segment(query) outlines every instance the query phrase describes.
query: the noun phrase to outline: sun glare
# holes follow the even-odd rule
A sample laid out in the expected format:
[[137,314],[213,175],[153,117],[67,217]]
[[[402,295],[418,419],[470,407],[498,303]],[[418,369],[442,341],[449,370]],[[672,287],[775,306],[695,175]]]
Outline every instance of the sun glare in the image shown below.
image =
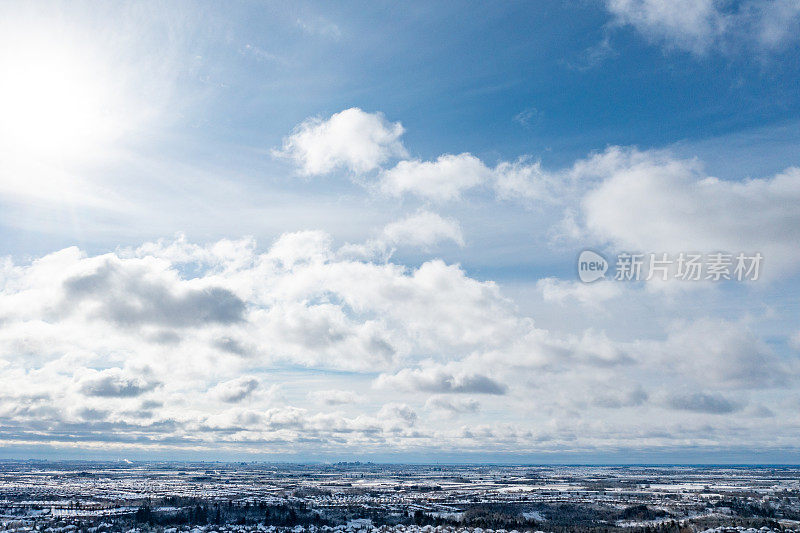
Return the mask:
[[115,101],[115,94],[106,71],[86,53],[60,43],[53,43],[48,46],[6,48],[0,59],[2,66],[0,77],[0,131],[4,148],[25,157],[36,156],[67,158],[79,158],[89,156],[113,136],[120,102]]

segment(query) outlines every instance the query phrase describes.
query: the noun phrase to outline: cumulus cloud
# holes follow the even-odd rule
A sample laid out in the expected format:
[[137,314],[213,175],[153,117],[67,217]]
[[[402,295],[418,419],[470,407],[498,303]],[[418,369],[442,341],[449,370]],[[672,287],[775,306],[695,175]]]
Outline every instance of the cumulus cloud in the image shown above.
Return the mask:
[[[664,250],[680,250],[688,246],[703,250],[711,250],[732,245],[748,250],[776,245],[786,247],[787,238],[795,241],[800,201],[800,169],[792,169],[773,178],[731,182],[704,175],[697,162],[672,159],[665,155],[615,149],[597,157],[596,162],[605,157],[617,159],[617,165],[603,183],[584,198],[583,205],[587,226],[600,235],[613,239],[619,246],[640,247],[647,241]],[[771,228],[784,227],[788,232],[785,238],[770,237]]]
[[89,396],[117,398],[115,397],[134,397],[139,396],[156,388],[161,384],[146,372],[140,375],[136,375],[119,368],[113,368],[100,371],[87,369],[79,380],[79,388],[82,393]]
[[491,170],[478,158],[468,153],[464,153],[456,155],[445,154],[440,156],[434,161],[425,161],[415,160],[401,161],[393,168],[382,172],[379,184],[380,190],[386,194],[394,196],[401,196],[408,193],[437,201],[446,201],[458,199],[463,191],[488,181],[492,175]]
[[400,403],[390,403],[383,406],[377,415],[381,419],[392,421],[400,421],[406,424],[407,427],[413,426],[416,422],[418,418],[417,414],[411,407],[406,404]]
[[418,247],[428,250],[440,243],[451,241],[463,247],[465,243],[460,224],[455,219],[443,217],[435,213],[421,209],[416,212],[396,221],[387,224],[375,238],[370,239],[362,244],[353,244],[349,243],[341,247],[337,252],[340,257],[367,259],[381,258],[388,260],[397,248]]
[[151,270],[145,265],[134,261],[122,262],[116,257],[107,257],[94,262],[90,272],[73,276],[64,280],[65,298],[64,306],[85,305],[90,308],[89,314],[97,318],[109,320],[121,325],[158,324],[177,327],[200,326],[211,323],[228,324],[241,321],[244,313],[244,303],[230,291],[220,287],[209,286],[201,288],[190,288],[188,284],[174,283],[174,279],[157,275],[166,273]]
[[251,376],[242,376],[238,378],[220,383],[211,390],[211,393],[216,396],[221,400],[228,403],[236,403],[240,402],[251,395],[259,386],[259,380]]
[[[540,162],[523,156],[514,162],[501,161],[492,167],[470,153],[445,154],[432,161],[401,160],[393,167],[379,171],[373,188],[391,196],[415,195],[427,200],[442,202],[458,200],[465,191],[478,188],[493,191],[498,200],[519,202],[531,207],[560,207],[564,213],[563,221],[552,228],[555,239],[591,238],[620,250],[660,252],[699,252],[762,253],[765,258],[762,273],[769,278],[796,269],[800,256],[795,244],[800,238],[800,168],[790,168],[775,176],[734,182],[707,175],[699,161],[675,158],[669,152],[612,146],[558,171],[545,170]],[[301,124],[292,136],[288,137],[282,153],[296,160],[305,174],[322,173],[343,166],[358,174],[377,169],[392,156],[404,157],[401,145],[391,148],[403,131],[398,123],[390,127],[382,117],[351,108],[323,121],[317,119]],[[389,256],[387,249],[403,243],[424,247],[448,238],[460,245],[465,241],[456,221],[422,210],[404,220],[387,225],[382,235],[363,245],[354,245],[344,251],[345,255],[366,257]],[[701,2],[682,10],[653,0],[642,1],[622,0],[612,3],[615,10],[638,13],[637,18],[659,20],[666,13],[676,17],[674,24],[684,26],[683,18],[701,21],[716,9],[711,2]],[[604,291],[568,287],[556,282],[543,282],[542,290],[556,300],[598,298],[612,296],[607,285]],[[322,233],[304,232],[294,238],[312,239],[305,244],[320,249]],[[349,135],[338,131],[346,123],[361,133]],[[316,140],[330,138],[345,140],[343,147]],[[702,33],[704,22],[691,23]]]
[[252,351],[241,343],[241,342],[234,338],[227,336],[214,340],[213,344],[216,348],[229,353],[247,357]]
[[[539,162],[522,158],[514,162],[500,162],[492,169],[470,154],[446,155],[433,162],[405,161],[382,175],[381,188],[394,194],[412,193],[435,200],[456,200],[464,190],[479,186],[491,187],[499,200],[510,200],[529,205],[562,206],[565,219],[553,228],[557,237],[571,240],[592,238],[600,244],[609,243],[617,250],[664,252],[698,252],[762,253],[765,257],[761,274],[769,278],[795,269],[800,261],[800,253],[794,243],[800,239],[800,169],[792,167],[774,176],[735,182],[706,175],[700,160],[675,158],[670,152],[612,146],[560,170],[544,170]],[[552,300],[561,301],[567,298],[583,300],[613,297],[614,288],[605,285],[602,290],[576,287],[553,280],[541,282],[541,288]]]
[[426,409],[433,410],[438,410],[447,412],[460,414],[465,413],[474,413],[480,410],[480,403],[473,399],[467,399],[451,398],[439,395],[429,397],[425,404]]
[[325,390],[313,391],[309,393],[309,397],[315,402],[330,406],[343,405],[357,403],[359,402],[359,397],[354,391],[346,390],[328,389],[330,390]]
[[381,113],[367,113],[358,108],[350,108],[335,114],[327,119],[316,117],[310,118],[298,125],[290,135],[284,139],[282,149],[274,152],[277,156],[289,159],[296,165],[301,175],[310,176],[326,174],[338,169],[345,169],[355,173],[361,173],[373,170],[392,158],[406,157],[407,153],[400,139],[404,131],[400,123],[389,123]]
[[719,414],[728,414],[742,409],[740,405],[719,394],[713,394],[698,392],[694,393],[676,394],[669,397],[667,404],[673,409],[691,411],[702,413]]
[[493,171],[494,189],[498,199],[520,201],[527,204],[532,204],[537,202],[554,203],[562,202],[568,185],[567,181],[569,177],[546,171],[541,167],[541,162],[523,157],[514,162],[500,162]]
[[665,341],[658,343],[643,343],[644,348],[659,354],[671,366],[680,368],[683,374],[701,376],[706,383],[712,383],[716,386],[735,390],[785,385],[787,376],[794,374],[790,362],[779,358],[770,347],[760,339],[744,324],[718,319],[705,318],[688,323],[678,320],[668,328],[669,333]]
[[288,233],[281,235],[272,246],[270,250],[270,256],[284,268],[290,269],[307,264],[315,264],[322,263],[330,259],[332,254],[332,239],[330,235],[322,231],[309,230]]
[[738,45],[755,46],[767,50],[782,46],[795,39],[800,15],[800,6],[792,0],[753,0],[734,6],[715,0],[606,0],[606,7],[613,16],[616,24],[632,26],[650,41],[700,54],[706,53],[711,49],[728,50]]
[[[300,232],[281,236],[263,253],[247,243],[188,244],[183,237],[99,256],[89,256],[75,249],[62,250],[27,263],[2,262],[0,365],[3,369],[0,387],[12,397],[3,412],[18,424],[46,424],[55,428],[89,419],[118,429],[121,440],[144,429],[174,443],[203,436],[203,431],[230,432],[268,432],[288,430],[296,432],[281,439],[299,439],[304,431],[323,431],[312,426],[291,426],[288,421],[317,415],[283,409],[266,415],[263,410],[273,408],[255,388],[269,378],[262,368],[283,364],[374,372],[397,367],[435,350],[445,357],[505,343],[513,330],[524,327],[493,283],[471,279],[458,267],[435,259],[412,269],[396,264],[345,259],[332,248],[332,238],[320,232]],[[325,422],[324,431],[359,433],[351,438],[374,438],[387,428],[373,418],[346,422],[337,416]],[[465,376],[454,381],[455,390],[486,387],[482,380]],[[322,399],[322,407],[356,399],[342,392]],[[216,312],[218,294],[237,305]],[[252,410],[229,407],[247,398]],[[18,394],[43,393],[35,402]],[[138,399],[147,393],[149,402],[146,408]],[[87,429],[86,440],[96,435]],[[113,397],[114,403],[97,403]]]
[[640,385],[626,390],[613,385],[608,390],[595,396],[594,400],[594,404],[601,407],[614,409],[626,407],[633,407],[642,405],[649,399],[649,395]]
[[404,369],[394,375],[381,375],[376,381],[376,387],[388,387],[429,392],[452,393],[471,393],[501,395],[507,393],[508,387],[485,375],[471,374],[454,375],[443,369],[433,368],[423,369]]
[[426,210],[421,210],[403,219],[386,225],[381,234],[382,241],[393,245],[405,245],[429,247],[439,242],[449,240],[454,242],[460,246],[464,246],[464,238],[459,224],[456,220],[449,218],[444,218],[437,214]]
[[410,194],[432,201],[443,202],[458,200],[465,191],[481,187],[493,189],[498,199],[519,201],[523,203],[533,205],[537,202],[558,203],[565,190],[564,176],[545,171],[540,162],[523,157],[513,162],[502,161],[492,168],[474,155],[467,153],[462,153],[457,155],[445,154],[432,161],[409,160],[401,161],[394,167],[380,173],[378,186],[380,191],[388,195],[398,197]]
[[609,243],[617,250],[678,253],[682,251],[711,253],[720,251],[753,254],[760,251],[764,257],[761,274],[769,278],[796,269],[800,261],[800,252],[794,244],[800,236],[800,169],[791,168],[773,177],[733,181],[707,176],[698,160],[677,159],[665,151],[641,151],[631,148],[612,147],[579,161],[568,169],[558,172],[570,186],[564,190],[564,198],[571,197],[578,213],[569,214],[571,231],[573,237],[591,238],[600,243]]
[[[282,149],[273,151],[274,155],[292,160],[298,168],[299,174],[307,176],[326,174],[337,169],[349,170],[359,182],[388,196],[399,197],[410,195],[437,202],[458,200],[465,191],[479,187],[493,188],[499,198],[521,200],[530,203],[536,201],[555,201],[563,188],[559,177],[544,171],[539,162],[523,157],[514,162],[500,162],[493,169],[471,153],[444,154],[432,161],[405,159],[408,155],[400,140],[404,130],[399,123],[388,123],[380,113],[369,114],[355,107],[335,114],[328,119],[312,118],[300,123],[289,136],[284,139]],[[380,168],[376,183],[362,179],[364,174]],[[385,163],[394,158],[402,159],[390,168],[383,168]]]

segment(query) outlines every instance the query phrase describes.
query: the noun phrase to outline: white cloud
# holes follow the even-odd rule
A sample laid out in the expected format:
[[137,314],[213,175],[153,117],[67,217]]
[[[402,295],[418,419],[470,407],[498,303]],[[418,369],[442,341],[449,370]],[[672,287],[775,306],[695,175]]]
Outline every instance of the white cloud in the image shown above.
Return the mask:
[[792,0],[753,0],[734,7],[717,0],[606,0],[606,6],[617,24],[632,26],[650,40],[703,55],[711,48],[728,49],[737,41],[765,49],[777,48],[796,38],[796,31],[800,15],[800,5]]
[[322,231],[300,231],[281,235],[270,249],[270,256],[283,267],[289,269],[306,264],[316,264],[323,263],[331,258],[332,253],[331,249],[332,241],[331,236]]
[[722,395],[697,392],[692,393],[674,394],[668,398],[667,405],[673,409],[714,414],[726,414],[741,410],[742,406]]
[[595,308],[600,308],[603,302],[621,296],[624,292],[624,285],[613,281],[600,281],[589,284],[576,281],[567,281],[556,278],[545,278],[537,281],[536,286],[541,292],[543,299],[547,302],[555,302],[563,305],[571,301],[576,301],[581,304]]
[[736,390],[780,386],[786,385],[798,369],[797,363],[790,360],[784,361],[765,343],[758,338],[745,324],[717,319],[706,318],[688,323],[681,321],[674,322],[668,329],[669,334],[663,342],[653,343],[642,343],[641,349],[659,357],[665,366],[672,367],[685,375],[699,377],[706,386],[713,386],[719,389]]
[[615,384],[607,390],[596,395],[593,399],[594,404],[601,407],[615,409],[630,407],[640,406],[648,400],[649,396],[640,385],[632,388],[626,389]]
[[361,244],[347,244],[340,248],[337,252],[340,257],[367,259],[381,258],[388,260],[396,248],[411,247],[420,247],[427,250],[442,242],[451,241],[462,247],[465,243],[460,224],[455,219],[443,217],[435,213],[420,208],[417,212],[385,225],[378,236]]
[[86,369],[79,379],[79,388],[82,393],[88,396],[107,397],[134,397],[139,396],[156,388],[160,383],[153,378],[148,371],[137,373],[126,372],[119,368],[113,368],[100,371]]
[[777,0],[770,2],[763,1],[749,3],[745,9],[750,12],[753,29],[758,41],[767,48],[777,48],[797,39],[800,28],[800,5],[794,0]]
[[255,378],[251,376],[241,376],[237,378],[220,383],[211,389],[211,393],[224,402],[231,403],[237,403],[250,396],[253,392],[257,390],[260,382]]
[[494,189],[498,198],[504,200],[514,200],[529,204],[537,202],[556,203],[563,202],[568,184],[567,177],[548,172],[542,169],[540,161],[531,161],[526,158],[521,158],[514,162],[500,162],[494,170]]
[[421,210],[403,219],[386,225],[383,230],[381,236],[384,241],[392,245],[405,245],[429,247],[442,241],[449,240],[454,242],[460,246],[464,246],[464,238],[460,226],[456,220],[449,218],[444,218],[437,214],[429,211]]
[[395,402],[384,405],[378,413],[379,418],[384,420],[404,423],[408,427],[413,426],[416,422],[418,418],[417,414],[411,407],[406,404]]
[[407,160],[399,162],[394,168],[381,172],[379,186],[381,191],[392,196],[401,196],[405,194],[412,194],[439,202],[449,201],[458,199],[463,191],[488,181],[493,174],[479,158],[467,153],[456,155],[445,154],[440,156],[434,161]]
[[350,108],[333,115],[326,120],[318,117],[310,118],[298,125],[290,135],[284,139],[282,149],[273,153],[278,156],[292,160],[298,168],[300,175],[309,176],[326,174],[338,169],[345,169],[355,173],[367,172],[375,169],[392,158],[408,156],[400,140],[404,130],[400,123],[390,123],[379,113],[367,113],[358,108]]
[[186,327],[217,323],[227,324],[241,321],[245,310],[244,302],[229,290],[221,287],[209,286],[194,288],[188,283],[177,282],[174,272],[164,269],[152,269],[147,260],[132,260],[122,261],[114,255],[83,261],[88,268],[82,273],[71,276],[63,281],[64,295],[63,308],[68,312],[82,306],[87,316],[98,319],[112,321],[122,326],[133,326],[141,324],[156,324],[171,327]]
[[308,396],[315,402],[330,406],[343,405],[358,403],[360,400],[359,396],[354,392],[349,390],[344,390],[331,389],[327,390],[311,391]]
[[630,24],[649,37],[655,40],[668,40],[673,44],[691,50],[701,52],[725,30],[726,22],[722,13],[717,9],[714,0],[608,0],[606,4],[610,12],[615,15],[619,24]]
[[789,339],[789,345],[795,350],[800,351],[800,331],[796,331]]
[[453,398],[439,395],[429,397],[425,404],[425,408],[431,410],[436,410],[459,414],[466,413],[475,413],[479,411],[481,405],[476,400],[472,399]]
[[340,39],[342,36],[342,31],[338,25],[320,16],[317,16],[312,18],[298,18],[296,21],[297,26],[305,33],[309,35],[327,38],[335,41]]
[[335,114],[328,119],[311,118],[298,125],[290,135],[284,139],[282,149],[273,151],[274,155],[292,160],[298,168],[299,174],[307,176],[326,174],[337,169],[347,169],[360,179],[363,174],[381,168],[373,188],[385,195],[396,197],[411,195],[437,202],[457,201],[465,191],[482,186],[492,186],[499,198],[532,201],[556,201],[563,188],[560,177],[543,171],[539,162],[523,157],[514,162],[501,162],[493,169],[471,153],[444,154],[432,161],[413,159],[400,160],[393,168],[382,168],[384,164],[393,158],[404,158],[408,155],[400,140],[404,130],[399,123],[388,123],[381,113],[369,114],[355,107]]
[[507,387],[488,376],[477,374],[463,374],[455,375],[442,368],[428,367],[417,369],[404,369],[394,375],[381,375],[376,382],[377,388],[396,388],[429,392],[492,394],[501,395],[507,393]]
[[611,243],[618,249],[652,252],[696,252],[763,253],[764,259],[764,275],[773,275],[796,268],[800,262],[800,251],[795,244],[800,238],[800,169],[791,168],[773,177],[739,181],[727,181],[705,175],[698,161],[675,159],[664,153],[638,151],[630,149],[611,148],[605,152],[592,157],[581,163],[580,173],[603,175],[602,180],[583,197],[581,204],[584,229],[587,234]]
[[[475,280],[458,267],[434,259],[414,268],[385,261],[364,261],[343,257],[324,232],[300,232],[284,235],[263,253],[250,239],[195,245],[180,237],[100,256],[88,256],[73,247],[24,263],[0,262],[0,426],[31,442],[56,443],[66,435],[93,443],[112,428],[120,446],[221,448],[257,453],[267,441],[274,450],[297,450],[305,446],[334,453],[369,445],[397,451],[412,446],[458,450],[498,445],[526,451],[536,437],[536,446],[612,446],[620,444],[613,434],[625,434],[629,446],[653,427],[654,409],[687,409],[690,401],[667,394],[682,387],[708,395],[690,415],[698,428],[712,417],[724,420],[726,407],[714,399],[727,398],[739,406],[738,393],[746,393],[753,405],[769,405],[780,418],[786,410],[769,402],[769,393],[795,384],[799,368],[783,361],[741,322],[698,321],[668,328],[664,339],[650,338],[619,342],[598,329],[557,334],[536,326],[501,295],[495,283]],[[220,320],[214,311],[232,296],[241,303],[233,320]],[[150,311],[153,299],[165,301],[176,316]],[[485,423],[498,409],[508,414],[508,425]],[[185,297],[200,294],[194,306],[206,311],[183,312]],[[726,442],[730,433],[703,434],[704,442]],[[475,423],[467,427],[450,422],[453,412]],[[95,293],[98,286],[114,296],[116,303]],[[345,388],[339,371],[348,370]],[[767,419],[752,416],[749,423]]]
[[[705,173],[701,162],[695,159],[681,159],[664,150],[641,151],[635,148],[612,146],[602,152],[594,153],[566,168],[553,171],[544,170],[538,162],[530,162],[523,158],[514,163],[500,162],[492,172],[497,199],[510,199],[526,204],[563,207],[562,221],[552,227],[555,238],[588,245],[609,245],[615,250],[660,253],[698,252],[761,253],[764,257],[761,274],[769,279],[794,271],[800,264],[800,252],[794,244],[800,237],[800,168],[791,167],[775,176],[734,181],[717,178]],[[547,298],[556,301],[572,298],[585,301],[591,295],[595,298],[611,297],[613,290],[607,286],[602,290],[569,285],[555,280],[540,280],[540,286]]]

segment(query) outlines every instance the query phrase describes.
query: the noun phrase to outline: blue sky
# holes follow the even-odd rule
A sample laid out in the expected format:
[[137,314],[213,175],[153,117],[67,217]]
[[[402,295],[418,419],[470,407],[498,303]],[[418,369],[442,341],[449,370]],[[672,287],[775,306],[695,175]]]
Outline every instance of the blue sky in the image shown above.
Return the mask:
[[[793,0],[714,1],[588,0],[579,2],[405,3],[131,3],[6,3],[1,8],[0,220],[0,365],[4,370],[0,434],[4,456],[168,457],[349,458],[574,461],[705,461],[720,454],[736,461],[796,462],[798,429],[800,218],[800,104],[799,5]],[[578,282],[576,255],[588,247],[612,260],[619,253],[762,252],[765,266],[757,282]]]

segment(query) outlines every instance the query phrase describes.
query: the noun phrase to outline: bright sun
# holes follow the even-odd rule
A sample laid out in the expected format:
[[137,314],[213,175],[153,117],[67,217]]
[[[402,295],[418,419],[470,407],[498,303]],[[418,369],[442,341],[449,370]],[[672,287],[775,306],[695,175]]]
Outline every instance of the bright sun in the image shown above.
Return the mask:
[[0,53],[0,140],[4,148],[25,157],[34,156],[41,157],[80,158],[92,155],[92,151],[107,141],[115,132],[115,120],[120,102],[116,101],[108,75],[99,63],[92,60],[89,55],[64,43],[53,43],[44,47],[40,41],[34,48],[21,43]]

